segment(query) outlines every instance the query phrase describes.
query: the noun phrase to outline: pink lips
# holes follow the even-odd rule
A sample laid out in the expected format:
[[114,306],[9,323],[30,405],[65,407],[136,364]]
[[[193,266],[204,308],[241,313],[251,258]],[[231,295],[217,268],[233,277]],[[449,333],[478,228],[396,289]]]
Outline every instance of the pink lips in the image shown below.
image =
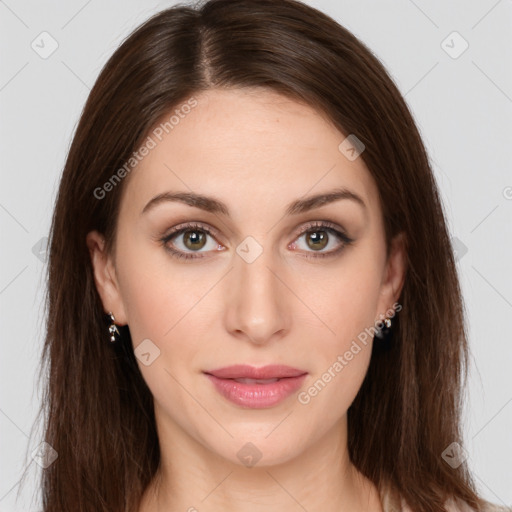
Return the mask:
[[214,385],[218,392],[226,398],[237,405],[249,408],[266,408],[276,405],[301,387],[307,372],[286,366],[278,365],[271,365],[258,368],[246,365],[237,365],[204,372]]

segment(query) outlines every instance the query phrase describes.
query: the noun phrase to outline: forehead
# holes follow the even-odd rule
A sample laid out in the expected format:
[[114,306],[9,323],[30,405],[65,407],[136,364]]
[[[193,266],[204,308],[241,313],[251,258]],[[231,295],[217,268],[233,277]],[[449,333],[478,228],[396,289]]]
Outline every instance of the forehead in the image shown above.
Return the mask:
[[267,206],[285,204],[310,193],[316,193],[341,186],[351,189],[371,204],[377,201],[376,186],[362,159],[349,160],[339,149],[339,145],[347,137],[320,113],[313,108],[266,89],[213,89],[196,94],[177,105],[148,134],[151,148],[133,170],[126,185],[124,202],[141,210],[150,198],[167,190],[200,193],[214,195],[239,208],[261,208],[262,200]]

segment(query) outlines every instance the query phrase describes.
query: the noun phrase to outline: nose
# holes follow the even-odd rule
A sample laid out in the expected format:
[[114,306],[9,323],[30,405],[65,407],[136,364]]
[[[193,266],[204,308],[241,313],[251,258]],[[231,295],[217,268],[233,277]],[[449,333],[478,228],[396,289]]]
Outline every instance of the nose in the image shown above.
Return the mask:
[[272,257],[271,251],[267,250],[262,252],[254,261],[249,262],[235,254],[233,263],[234,267],[228,276],[226,299],[225,319],[226,329],[234,336],[240,339],[244,339],[257,345],[262,345],[282,337],[289,331],[291,315],[289,307],[290,293],[289,289],[283,284],[286,280],[283,270]]

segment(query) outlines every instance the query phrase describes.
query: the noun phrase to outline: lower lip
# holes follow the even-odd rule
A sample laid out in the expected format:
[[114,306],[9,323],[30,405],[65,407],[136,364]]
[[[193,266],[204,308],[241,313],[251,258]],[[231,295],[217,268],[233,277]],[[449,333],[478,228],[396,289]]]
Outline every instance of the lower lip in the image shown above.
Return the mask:
[[266,384],[251,384],[239,383],[232,379],[218,378],[210,374],[206,374],[220,394],[235,404],[247,408],[267,408],[278,404],[300,388],[307,374],[294,377],[283,378],[275,382]]

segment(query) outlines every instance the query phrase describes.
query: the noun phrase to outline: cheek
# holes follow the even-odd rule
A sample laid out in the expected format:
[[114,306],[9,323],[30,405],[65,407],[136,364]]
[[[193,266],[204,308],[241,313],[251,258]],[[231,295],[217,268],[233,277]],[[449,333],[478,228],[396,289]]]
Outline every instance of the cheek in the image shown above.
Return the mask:
[[371,354],[371,344],[365,345],[359,343],[359,347],[351,347],[349,361],[346,356],[347,352],[338,353],[330,360],[330,364],[322,369],[319,374],[312,376],[302,392],[298,396],[299,407],[303,407],[305,416],[311,418],[321,418],[322,425],[326,426],[335,424],[346,413],[356,396],[366,375]]
[[150,365],[145,366],[140,358],[137,362],[143,376],[156,399],[161,398],[176,404],[181,400],[177,382],[184,383],[190,379],[192,373],[199,372],[202,367],[201,355],[204,354],[205,340],[209,340],[212,318],[219,318],[209,305],[211,300],[208,290],[220,279],[215,272],[184,265],[184,269],[180,270],[163,248],[152,246],[146,242],[144,247],[143,242],[130,244],[129,250],[125,250],[118,263],[122,297],[126,310],[133,346],[137,356],[139,346],[148,346],[151,353],[158,355]]
[[367,372],[371,356],[373,332],[368,328],[373,326],[374,312],[372,305],[376,303],[377,295],[371,283],[364,287],[359,279],[358,286],[352,290],[355,293],[348,293],[348,286],[343,293],[332,291],[332,295],[326,297],[334,308],[329,326],[335,334],[328,331],[310,354],[310,360],[314,362],[313,366],[314,370],[308,378],[303,391],[297,398],[299,403],[310,410],[311,416],[320,415],[325,424],[333,423],[345,414],[358,393]]
[[164,248],[155,243],[142,239],[137,239],[137,233],[132,233],[119,238],[119,255],[118,265],[122,299],[125,307],[134,346],[147,337],[153,340],[162,348],[171,339],[175,337],[175,333],[187,319],[189,313],[199,302],[208,289],[209,276],[204,276],[202,272],[181,271]]
[[[202,333],[202,312],[200,300],[210,285],[202,279],[190,280],[190,273],[177,272],[167,259],[171,256],[158,254],[160,249],[145,250],[135,245],[118,260],[119,278],[133,345],[137,358],[137,363],[144,379],[157,403],[164,404],[163,409],[167,411],[184,411],[187,406],[186,394],[181,391],[180,383],[186,384],[190,377],[189,373],[198,366],[195,361],[204,337]],[[144,347],[144,353],[150,354],[146,361],[137,354],[143,353],[139,346]]]
[[[312,307],[325,324],[321,339],[314,347],[314,352],[309,355],[314,363],[314,372],[307,381],[303,395],[298,397],[300,403],[306,407],[310,407],[328,421],[335,421],[340,415],[345,413],[357,394],[366,374],[371,356],[373,333],[370,328],[374,326],[381,282],[380,263],[375,257],[375,248],[369,246],[351,254],[341,262],[327,274],[316,270],[317,275],[308,277],[306,292],[311,301]],[[323,285],[314,288],[313,283]]]
[[338,351],[345,350],[358,335],[374,325],[382,277],[379,271],[380,265],[372,255],[372,251],[355,251],[328,270],[324,269],[315,269],[304,282],[303,287],[308,305],[324,325],[321,330],[326,334],[321,339],[325,340],[326,346]]
[[178,294],[173,293],[168,283],[149,267],[137,266],[131,259],[126,262],[126,277],[122,282],[122,293],[133,343],[135,347],[144,339],[149,338],[160,346],[165,333],[173,326],[174,313],[179,307]]

